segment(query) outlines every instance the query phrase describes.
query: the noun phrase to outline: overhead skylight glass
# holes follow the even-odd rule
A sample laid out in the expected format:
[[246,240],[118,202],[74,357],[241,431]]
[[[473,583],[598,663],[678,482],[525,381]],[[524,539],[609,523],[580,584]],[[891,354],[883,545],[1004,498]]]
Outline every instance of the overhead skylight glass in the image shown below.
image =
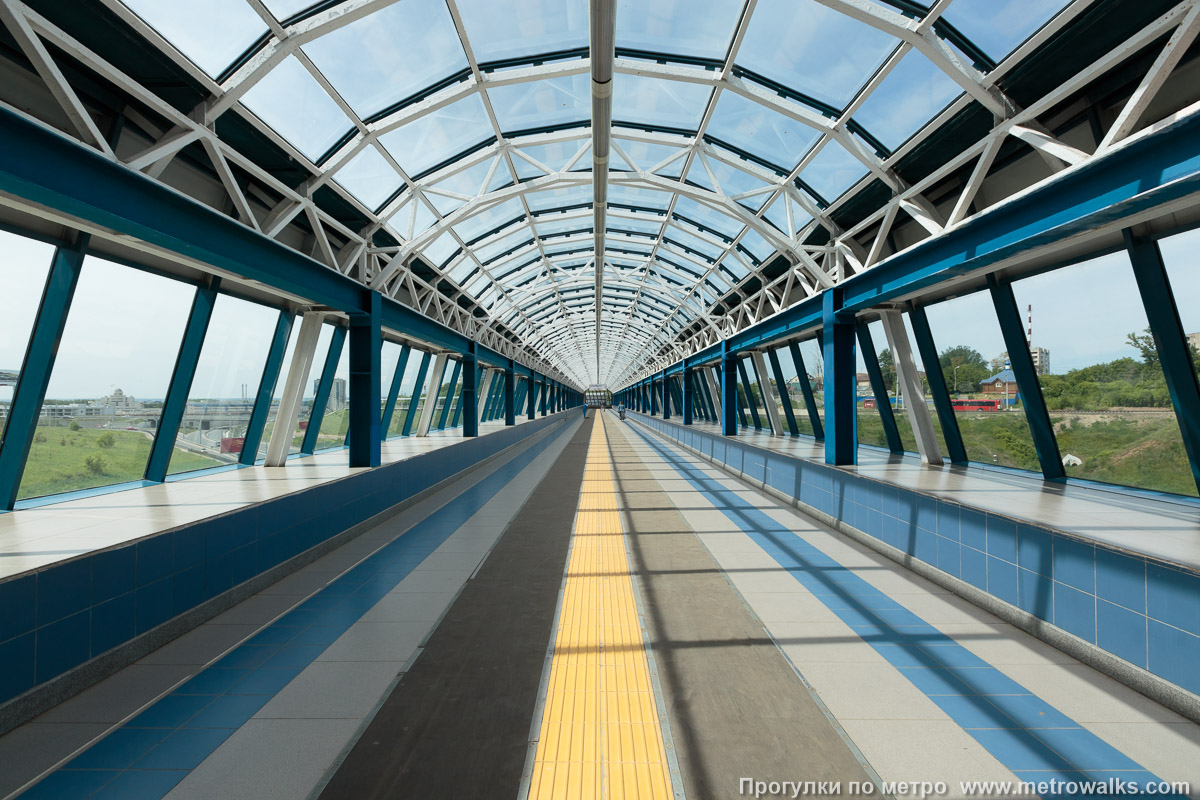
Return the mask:
[[614,123],[627,123],[635,126],[662,127],[695,131],[701,119],[711,90],[707,86],[619,73],[614,76],[613,85],[612,114]]
[[630,186],[626,184],[610,185],[608,192],[608,202],[641,208],[647,208],[666,211],[673,196],[667,192]]
[[470,147],[494,138],[494,132],[479,96],[474,94],[432,112],[381,136],[379,141],[397,161],[410,177],[421,173]]
[[574,122],[587,122],[590,118],[590,78],[586,73],[543,80],[499,86],[488,90],[494,112],[502,130],[507,133],[521,130],[538,129]]
[[124,0],[125,4],[156,30],[167,40],[211,77],[216,78],[256,42],[267,30],[265,23],[244,0],[207,0],[203,4],[186,0]]
[[385,158],[375,147],[370,145],[365,148],[334,174],[334,179],[369,208],[375,209],[399,189],[402,183],[398,175]]
[[811,0],[763,0],[757,4],[735,60],[737,64],[822,102],[842,109],[883,62],[899,41],[887,34]]
[[491,241],[486,245],[476,246],[473,251],[481,261],[486,262],[501,254],[532,242],[533,238],[532,233],[528,227],[522,227]]
[[459,0],[456,4],[476,60],[482,63],[495,60],[521,58],[533,55],[588,47],[588,0],[525,0],[520,3],[502,3],[495,0]]
[[946,21],[952,24],[995,61],[1000,61],[1057,14],[1067,4],[1062,0],[956,0],[945,15]]
[[720,257],[723,249],[716,245],[687,230],[679,225],[670,225],[665,232],[665,238],[699,253],[711,260],[715,260]]
[[659,174],[669,177],[679,177],[686,157],[681,147],[635,140],[613,136],[615,144],[628,156],[628,161],[617,152],[617,148],[613,148],[610,158],[610,169],[630,171],[651,171],[662,165]]
[[820,136],[817,130],[745,97],[726,91],[721,93],[706,131],[707,135],[754,155],[789,172]]
[[616,16],[616,47],[717,60],[723,60],[743,6],[742,0],[658,0],[649,3],[645,0],[619,0]]
[[468,67],[467,60],[444,0],[405,0],[384,7],[345,26],[334,30],[304,45],[304,51],[351,107],[364,118],[419,92],[434,83]]
[[706,227],[713,229],[729,237],[733,237],[744,227],[744,223],[727,214],[715,210],[707,205],[698,202],[688,197],[681,196],[676,199],[674,213]]
[[427,191],[426,195],[443,215],[449,214],[474,198],[479,194],[492,163],[490,158],[471,167],[464,169],[430,185],[430,189],[439,191]]
[[[576,156],[581,146],[587,147],[587,141],[568,140],[543,144],[523,145],[513,150],[511,155],[518,177],[522,179],[536,177],[552,172],[562,171],[570,160]],[[573,169],[591,168],[591,160],[584,154],[571,165]],[[542,166],[536,165],[526,158],[522,157],[522,153]]]
[[514,198],[498,204],[486,210],[473,215],[453,226],[455,231],[464,241],[471,242],[485,233],[514,220],[524,218],[525,210],[520,200]]
[[[590,230],[592,225],[592,217],[589,211],[581,215],[571,212],[570,214],[558,217],[546,215],[538,217],[534,223],[538,234],[543,237],[567,233],[583,229]],[[611,223],[612,217],[610,213],[609,218]]]
[[351,124],[340,108],[295,56],[289,56],[265,75],[243,95],[241,102],[311,160],[317,160],[351,128]]
[[271,13],[281,22],[290,18],[296,15],[315,4],[315,0],[264,0],[264,4]]
[[894,149],[913,134],[962,92],[960,86],[920,53],[914,50],[907,53],[854,114],[854,118],[889,148]]
[[534,192],[526,195],[526,201],[533,212],[563,206],[572,206],[578,204],[590,204],[593,194],[591,184],[576,186]]
[[606,217],[607,227],[611,229],[616,229],[651,235],[657,235],[661,232],[663,225],[663,217],[645,218],[640,218],[629,215],[618,215],[610,211]]
[[704,156],[696,159],[688,175],[689,180],[707,189],[736,199],[737,202],[754,210],[758,210],[770,194],[765,190],[770,185],[758,178],[719,159]]
[[428,262],[434,266],[442,266],[459,248],[458,244],[450,233],[446,232],[442,234],[429,245],[422,250],[422,254]]
[[835,141],[829,140],[800,174],[800,178],[820,194],[827,202],[837,197],[864,175],[867,171],[863,163]]

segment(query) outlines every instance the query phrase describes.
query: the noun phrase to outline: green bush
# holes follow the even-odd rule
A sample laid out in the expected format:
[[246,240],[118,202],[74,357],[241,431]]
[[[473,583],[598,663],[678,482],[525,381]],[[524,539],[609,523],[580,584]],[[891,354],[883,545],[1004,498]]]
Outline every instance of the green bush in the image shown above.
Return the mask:
[[94,475],[102,475],[106,474],[107,464],[101,456],[97,455],[91,455],[85,458],[84,465],[88,473]]
[[97,444],[102,448],[108,449],[113,447],[115,444],[115,438],[111,432],[106,432],[97,439]]
[[69,425],[69,430],[73,431],[78,431],[82,428],[77,421],[72,420]]

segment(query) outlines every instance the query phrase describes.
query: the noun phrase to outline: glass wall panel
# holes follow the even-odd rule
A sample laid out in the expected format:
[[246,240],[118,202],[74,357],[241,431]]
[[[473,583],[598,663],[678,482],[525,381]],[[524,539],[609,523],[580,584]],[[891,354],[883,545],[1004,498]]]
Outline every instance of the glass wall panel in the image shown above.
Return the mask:
[[[347,336],[344,342],[332,383],[321,419],[317,440],[314,449],[318,450],[344,446],[349,424],[349,343]],[[321,379],[319,371],[313,381]]]
[[[288,453],[299,453],[310,414],[314,391],[314,382],[320,375],[332,336],[332,326],[322,324],[309,373],[303,384],[303,393],[298,425],[298,431],[294,431]],[[288,344],[275,388],[274,394],[259,449],[258,459],[265,458],[284,390],[288,373],[294,354],[300,330],[302,326],[302,318],[298,316],[294,321]]]
[[765,429],[769,431],[769,421],[766,417],[765,408],[753,359],[748,356],[741,358],[741,364],[750,386],[744,386],[747,424],[758,429]]
[[168,474],[175,474],[217,465],[237,463],[239,457],[278,317],[278,310],[222,294],[217,298],[172,454]]
[[[434,401],[433,416],[431,420],[431,430],[436,430],[438,424],[441,418],[442,412],[448,399],[448,395],[452,387],[450,385],[450,379],[453,374],[454,366],[454,362],[447,359],[436,397]],[[503,419],[503,409],[501,408],[500,414]]]
[[0,327],[0,442],[2,442],[11,404],[55,249],[52,245],[0,231],[0,296],[4,297],[5,310],[4,323]]
[[[903,399],[897,383],[894,359],[881,321],[876,320],[868,324],[883,380],[888,392],[888,400],[892,406],[897,427],[903,447],[906,451],[915,453],[918,449],[907,412],[903,405]],[[862,442],[883,447],[887,446],[886,437],[873,394],[870,400],[864,400],[860,406],[858,422],[859,435]]]
[[797,370],[789,347],[783,346],[776,349],[776,356],[779,362],[784,382],[784,387],[775,386],[780,403],[780,413],[783,414],[782,407],[783,403],[789,403],[792,409],[797,428],[799,434],[811,436],[815,433],[807,412],[807,408]]
[[[411,349],[397,399],[392,419],[387,433],[388,437],[401,435],[409,408],[424,390],[424,386],[417,387],[416,382],[420,367],[425,355],[423,351]],[[425,383],[429,382],[426,377]],[[414,418],[414,429],[416,422]]]
[[1200,373],[1200,256],[1200,231],[1194,230],[1161,240],[1159,244],[1179,315],[1191,352],[1194,363]]
[[[932,422],[943,458],[949,461],[948,450],[941,424],[932,396],[926,370],[914,332],[907,311],[903,315],[904,324],[912,352],[915,364],[922,386],[923,396],[920,400],[928,406]],[[897,409],[903,409],[906,403],[913,402],[913,398],[904,397],[902,392],[897,404]],[[916,452],[915,437],[914,439],[913,452]]]
[[928,306],[926,312],[933,337],[938,347],[940,367],[950,391],[968,460],[1040,472],[1040,467],[1024,408],[1023,398],[1010,365],[990,292],[981,291],[966,296]]
[[381,418],[386,405],[396,369],[398,364],[402,346],[397,343],[385,340],[382,345],[381,358],[381,385],[380,408]]
[[142,479],[195,291],[192,286],[89,256],[84,262],[19,491],[20,499],[85,489]]
[[1031,343],[1040,363],[1039,377],[1068,476],[1190,495],[1197,493],[1144,309],[1128,258],[1121,252],[1018,281],[1013,286],[1020,310],[1033,317]]
[[[799,343],[798,348],[805,366],[814,397],[819,420],[823,422],[824,404],[824,363],[821,349],[815,338]],[[811,433],[813,429],[808,419],[808,411],[801,393],[800,404],[796,407],[797,417],[797,423],[801,430]]]

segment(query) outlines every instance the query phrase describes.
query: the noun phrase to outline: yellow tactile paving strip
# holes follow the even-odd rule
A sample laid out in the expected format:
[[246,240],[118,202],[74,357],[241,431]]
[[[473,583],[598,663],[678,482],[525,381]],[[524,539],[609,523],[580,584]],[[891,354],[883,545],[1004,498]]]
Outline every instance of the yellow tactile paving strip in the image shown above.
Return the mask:
[[561,800],[567,798],[669,798],[673,796],[663,741],[625,547],[611,462],[601,414],[597,413],[591,436],[577,515],[529,795],[530,800]]

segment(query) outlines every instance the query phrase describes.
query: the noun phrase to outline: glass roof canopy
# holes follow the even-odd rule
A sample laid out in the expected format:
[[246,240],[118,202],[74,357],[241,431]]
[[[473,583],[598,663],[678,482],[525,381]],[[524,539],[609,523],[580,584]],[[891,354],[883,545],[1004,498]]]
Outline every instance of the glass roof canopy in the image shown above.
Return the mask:
[[[883,160],[965,92],[986,101],[986,74],[1060,10],[1066,0],[946,0],[928,8],[911,0],[626,0],[618,2],[602,298],[597,299],[594,249],[587,0],[346,0],[339,2],[220,0],[123,0],[128,7],[221,87],[225,105],[270,129],[371,214],[401,244],[370,284],[388,294],[398,291],[414,258],[435,269],[454,294],[465,294],[580,385],[617,384],[691,325],[721,327],[711,308],[780,254],[796,266],[799,285],[814,293],[830,283],[802,242],[829,203],[865,178],[884,175]],[[597,360],[596,304],[602,309]]]

